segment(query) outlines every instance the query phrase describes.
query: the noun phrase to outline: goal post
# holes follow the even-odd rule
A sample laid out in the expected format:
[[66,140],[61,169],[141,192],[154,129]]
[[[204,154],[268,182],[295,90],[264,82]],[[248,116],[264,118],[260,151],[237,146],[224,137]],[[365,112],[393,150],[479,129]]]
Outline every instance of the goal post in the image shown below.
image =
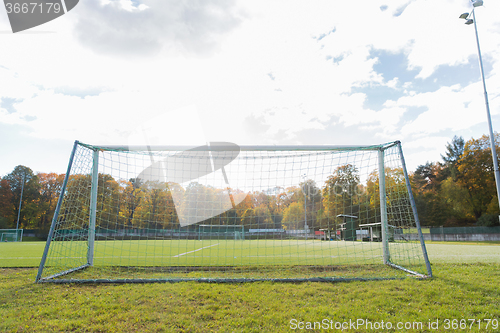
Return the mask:
[[387,196],[385,184],[385,171],[384,152],[381,148],[378,152],[378,161],[379,185],[380,207],[381,231],[383,247],[383,263],[386,264],[390,263],[390,256],[388,239],[387,235],[388,235],[387,208]]
[[[230,143],[216,142],[201,146],[96,146],[75,141],[36,279],[37,282],[93,282],[242,281],[343,281],[351,279],[380,279],[404,277],[408,274],[419,277],[432,276],[400,142],[363,146],[240,146]],[[363,238],[363,225],[380,225],[382,237]],[[403,236],[416,227],[420,235],[417,242]],[[346,225],[338,216],[350,216],[352,221]]]
[[432,270],[430,262],[428,256],[423,235],[421,226],[416,207],[416,204],[413,195],[407,169],[406,164],[403,153],[401,144],[398,140],[398,150],[401,162],[401,166],[404,174],[406,187],[409,197],[416,228],[417,230],[419,242],[421,246],[423,258],[425,263],[428,276],[432,277]]
[[89,266],[93,266],[94,258],[95,233],[96,225],[97,202],[98,184],[99,153],[98,150],[94,150],[93,155],[92,172],[91,189],[90,208],[89,217],[88,240],[87,263]]

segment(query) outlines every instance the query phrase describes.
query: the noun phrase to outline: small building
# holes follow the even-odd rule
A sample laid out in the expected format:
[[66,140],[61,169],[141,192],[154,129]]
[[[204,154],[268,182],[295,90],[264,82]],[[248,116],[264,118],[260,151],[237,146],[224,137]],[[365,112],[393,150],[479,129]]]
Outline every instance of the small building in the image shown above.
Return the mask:
[[[362,240],[364,241],[381,242],[382,240],[382,227],[381,222],[377,222],[379,223],[360,224],[359,226],[360,230],[368,230],[368,233],[362,233],[363,237]],[[387,235],[388,237],[388,241],[390,242],[394,242],[394,231],[396,227],[392,225],[388,225]]]
[[335,232],[333,229],[329,228],[321,228],[323,229],[319,229],[319,231],[320,239],[326,241],[334,240],[335,236]]
[[338,231],[340,231],[340,238],[341,240],[350,241],[355,241],[357,240],[356,233],[357,226],[356,225],[356,220],[359,218],[356,216],[341,214],[340,214],[335,217],[340,218],[342,218],[342,222],[337,230]]

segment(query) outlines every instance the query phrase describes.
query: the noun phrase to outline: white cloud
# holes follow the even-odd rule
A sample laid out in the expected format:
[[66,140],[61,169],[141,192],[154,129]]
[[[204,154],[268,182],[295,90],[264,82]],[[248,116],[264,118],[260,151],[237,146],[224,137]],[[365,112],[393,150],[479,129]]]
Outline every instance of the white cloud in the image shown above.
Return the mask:
[[394,79],[388,81],[386,85],[391,88],[396,89],[399,84],[400,84],[399,79],[400,78],[397,77],[393,78]]
[[410,149],[433,149],[433,150],[437,148],[445,147],[447,143],[451,141],[450,138],[441,136],[431,136],[433,137],[427,136],[429,137],[423,137],[412,141],[405,144],[405,148]]
[[127,135],[127,144],[131,146],[140,146],[139,150],[147,150],[147,146],[156,145],[163,145],[167,142],[170,145],[192,145],[194,146],[206,144],[207,140],[201,120],[196,106],[193,105],[168,112],[164,112],[150,117],[147,116],[136,119],[135,126],[130,129],[130,134]]
[[478,83],[462,88],[458,85],[447,87],[443,87],[433,92],[422,93],[400,98],[397,102],[398,105],[405,107],[426,107],[427,111],[422,112],[416,119],[408,123],[402,127],[401,132],[405,135],[426,135],[438,133],[444,130],[449,129],[456,131],[460,131],[482,122],[486,119],[484,115],[484,100],[481,102],[481,89]]
[[80,3],[75,33],[81,43],[99,53],[111,55],[128,56],[147,56],[159,53],[162,49],[189,54],[203,54],[213,51],[218,43],[219,36],[228,32],[235,28],[241,20],[234,7],[234,0],[213,0],[189,2],[180,1],[142,0],[143,4],[138,7],[133,6],[132,2],[127,0],[111,1],[104,3],[94,0],[88,0]]
[[[0,63],[0,98],[16,99],[15,114],[0,108],[0,123],[25,125],[33,138],[122,144],[140,120],[191,105],[197,106],[207,141],[230,141],[243,144],[302,143],[308,140],[307,129],[325,133],[321,138],[333,144],[348,139],[374,143],[402,139],[408,144],[418,145],[422,153],[413,157],[436,156],[435,152],[443,149],[443,131],[465,131],[486,120],[479,73],[471,85],[442,86],[438,89],[419,86],[421,80],[411,80],[403,71],[388,81],[373,68],[379,59],[373,58],[374,50],[407,55],[409,68],[418,69],[420,78],[430,77],[440,65],[452,66],[477,60],[477,52],[473,27],[464,25],[457,16],[470,8],[467,0],[403,1],[398,0],[349,2],[327,1],[302,2],[278,1],[215,1],[188,3],[177,1],[143,0],[149,8],[135,6],[130,0],[108,1],[89,0],[82,2],[65,16],[34,29],[39,32],[52,31],[56,33],[1,34],[3,51]],[[488,1],[484,7],[476,10],[483,54],[490,69],[487,82],[492,115],[500,114],[500,21],[496,14],[500,8],[500,2]],[[382,86],[397,91],[375,110],[366,105]],[[432,142],[435,137],[437,145],[423,147],[418,139]],[[8,30],[8,22],[0,17],[0,29]],[[177,129],[177,122],[164,126]],[[355,132],[351,138],[340,133]],[[416,108],[420,114],[411,114]]]

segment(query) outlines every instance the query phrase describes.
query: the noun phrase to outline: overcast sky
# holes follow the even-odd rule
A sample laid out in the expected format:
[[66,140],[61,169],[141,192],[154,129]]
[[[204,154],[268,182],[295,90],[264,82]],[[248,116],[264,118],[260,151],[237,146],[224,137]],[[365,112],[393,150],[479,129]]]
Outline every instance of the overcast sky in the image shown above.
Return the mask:
[[[239,144],[312,144],[369,145],[401,140],[410,172],[428,161],[440,161],[446,145],[454,135],[477,138],[488,132],[483,92],[473,25],[468,26],[458,16],[473,9],[468,0],[360,0],[356,1],[240,0],[82,0],[75,8],[62,17],[24,32],[12,34],[4,6],[0,7],[0,176],[8,175],[18,164],[28,166],[35,172],[65,172],[73,142],[77,140],[91,144],[134,144],[145,140],[152,144],[203,144],[208,141],[227,141]],[[494,129],[500,131],[500,0],[484,0],[484,6],[475,9]]]

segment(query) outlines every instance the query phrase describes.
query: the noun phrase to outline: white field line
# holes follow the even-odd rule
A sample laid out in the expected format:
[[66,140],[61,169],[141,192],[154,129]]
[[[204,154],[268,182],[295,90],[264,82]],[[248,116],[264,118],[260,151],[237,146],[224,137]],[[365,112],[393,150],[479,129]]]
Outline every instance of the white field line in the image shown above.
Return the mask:
[[[295,255],[286,254],[279,256],[268,255],[264,255],[258,256],[259,255],[251,256],[240,256],[240,258],[262,257],[263,258],[276,258],[280,259],[283,257],[325,257],[327,258],[331,256],[311,255]],[[94,259],[110,259],[127,258],[132,259],[145,258],[149,257],[145,255],[143,256],[95,256]],[[16,260],[41,259],[41,257],[3,257],[5,258],[0,258],[0,260]],[[152,259],[165,258],[174,258],[179,257],[186,254],[198,251],[205,248],[201,248],[196,250],[180,254],[173,256],[156,256]],[[205,256],[192,256],[196,258],[225,257],[233,257],[230,255],[216,255],[218,256],[210,255]],[[83,256],[81,257],[52,257],[49,259],[87,259]],[[337,257],[336,255],[331,257]]]
[[2,242],[1,244],[7,244],[12,245],[12,243],[16,243],[20,245],[18,246],[45,246],[45,242],[29,242],[31,243],[25,242]]
[[[278,259],[290,257],[321,257],[328,258],[343,257],[336,255],[312,255],[290,254],[279,254],[275,255],[252,255],[238,256],[241,258],[250,258],[254,257],[269,258],[278,258]],[[479,258],[484,257],[488,258],[496,255],[497,254],[457,254],[435,255],[430,254],[429,257],[433,258],[450,257],[460,257]],[[126,258],[130,258],[134,259],[139,258],[146,258],[149,256],[95,256],[95,259],[107,259]],[[16,260],[41,259],[41,257],[0,257],[0,261],[3,260]],[[173,256],[154,256],[158,258],[179,257],[183,255],[195,252],[213,246],[220,245],[218,244],[213,245],[202,248]],[[81,257],[51,257],[51,259],[84,259],[87,257],[83,256]],[[226,257],[224,256],[216,256],[210,255],[212,256],[193,256],[197,258],[214,257]],[[371,258],[377,258],[382,257],[382,255],[376,255]]]
[[496,253],[489,253],[487,254],[455,254],[437,255],[429,254],[429,257],[475,257],[479,258],[484,257],[493,257],[497,255]]
[[37,257],[1,257],[0,260],[5,260],[22,259],[41,259],[41,256]]
[[195,252],[208,248],[219,245],[219,243],[216,244],[204,247],[191,251],[183,253],[173,256],[174,258],[179,257],[183,255],[184,255]]

